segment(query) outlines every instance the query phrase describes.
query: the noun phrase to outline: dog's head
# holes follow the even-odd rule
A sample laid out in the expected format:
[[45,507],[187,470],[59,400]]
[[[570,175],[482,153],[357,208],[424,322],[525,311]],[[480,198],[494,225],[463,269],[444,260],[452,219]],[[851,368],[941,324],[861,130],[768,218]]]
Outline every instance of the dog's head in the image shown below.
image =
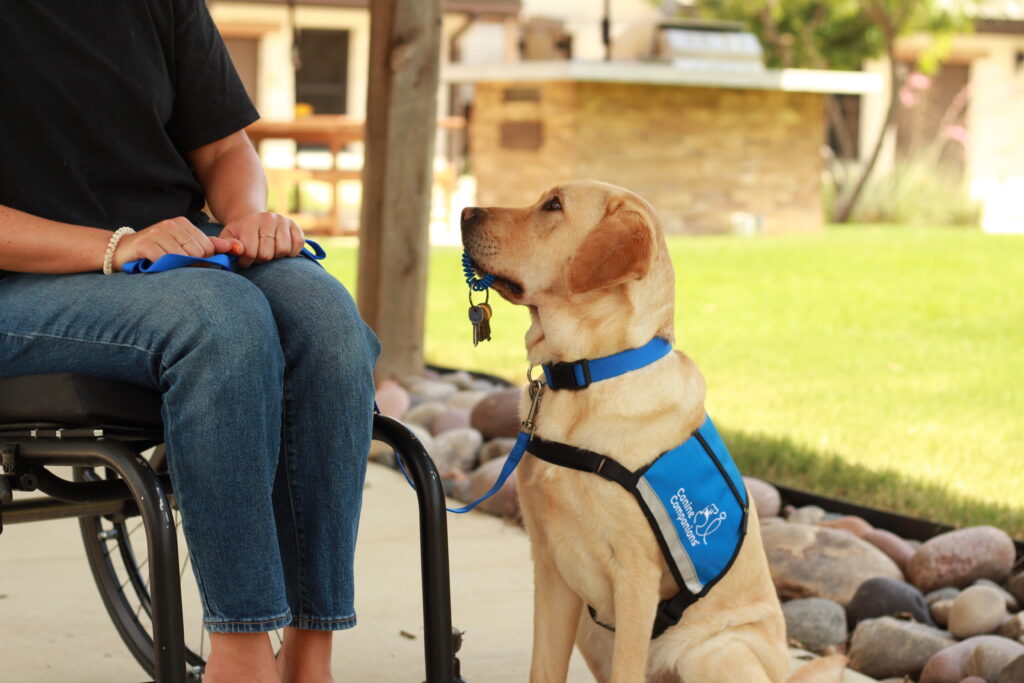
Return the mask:
[[674,278],[658,215],[644,199],[624,189],[592,180],[561,184],[547,191],[532,205],[524,208],[470,207],[462,212],[462,235],[465,248],[480,270],[497,276],[494,289],[510,302],[530,306],[535,327],[544,326],[542,337],[550,338],[555,326],[587,336],[585,328],[612,325],[625,326],[634,331],[619,343],[632,343],[634,337],[646,342],[655,334],[671,338]]

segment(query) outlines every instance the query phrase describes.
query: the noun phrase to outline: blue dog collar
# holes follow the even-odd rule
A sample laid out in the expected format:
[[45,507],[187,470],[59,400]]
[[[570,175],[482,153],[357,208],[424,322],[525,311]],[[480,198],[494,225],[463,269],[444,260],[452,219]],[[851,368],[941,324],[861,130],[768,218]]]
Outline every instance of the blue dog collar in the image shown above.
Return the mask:
[[[195,257],[186,255],[168,254],[154,262],[147,259],[141,259],[125,263],[121,268],[122,272],[136,274],[136,273],[149,274],[157,273],[184,267],[200,267],[230,270],[237,257],[229,254],[219,254],[209,257]],[[305,240],[308,247],[304,247],[299,255],[314,261],[318,261],[326,258],[326,251],[319,244],[312,240]]]
[[672,349],[672,345],[667,340],[656,337],[643,346],[596,359],[566,362],[542,366],[550,389],[556,390],[563,389],[577,390],[585,388],[594,382],[612,378],[642,368],[655,362],[666,356]]

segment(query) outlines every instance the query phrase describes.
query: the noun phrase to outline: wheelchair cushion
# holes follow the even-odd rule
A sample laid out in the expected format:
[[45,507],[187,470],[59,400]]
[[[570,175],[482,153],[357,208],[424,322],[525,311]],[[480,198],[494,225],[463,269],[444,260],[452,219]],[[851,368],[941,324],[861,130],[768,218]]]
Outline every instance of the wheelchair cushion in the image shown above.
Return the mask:
[[133,384],[72,373],[31,375],[0,378],[0,424],[36,424],[41,423],[88,427],[95,426],[119,426],[158,429],[162,427],[160,394]]

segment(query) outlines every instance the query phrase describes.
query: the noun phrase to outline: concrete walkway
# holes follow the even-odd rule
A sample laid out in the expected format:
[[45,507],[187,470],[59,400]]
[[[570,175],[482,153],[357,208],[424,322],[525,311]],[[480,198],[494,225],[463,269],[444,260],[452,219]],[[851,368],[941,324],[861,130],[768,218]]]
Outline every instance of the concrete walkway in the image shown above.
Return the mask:
[[[0,538],[0,680],[4,683],[105,683],[145,680],[145,675],[119,639],[103,607],[89,571],[75,520],[58,521],[7,526]],[[335,636],[335,680],[374,683],[418,682],[423,680],[422,619],[419,579],[418,521],[415,495],[398,472],[371,463],[368,473],[357,558],[357,627]],[[532,575],[526,533],[484,513],[448,516],[454,624],[466,632],[461,656],[463,676],[470,682],[519,683],[528,679],[532,605]],[[574,657],[570,682],[592,681],[578,655]],[[186,637],[195,640],[197,627],[186,623]],[[184,612],[199,614],[194,599]]]
[[[0,680],[4,683],[105,683],[142,681],[147,678],[118,637],[105,612],[87,566],[75,520],[8,526],[0,537]],[[359,626],[335,636],[334,676],[338,682],[383,683],[417,683],[423,680],[422,619],[419,585],[418,522],[415,495],[398,472],[372,463],[368,473],[357,558],[357,606]],[[466,632],[461,658],[463,676],[471,683],[520,683],[527,680],[531,645],[532,579],[528,540],[523,530],[481,513],[448,516],[454,624]],[[186,638],[196,643],[200,614],[195,590],[185,587]],[[569,683],[594,681],[577,652],[571,663]],[[850,673],[847,682],[871,680]]]

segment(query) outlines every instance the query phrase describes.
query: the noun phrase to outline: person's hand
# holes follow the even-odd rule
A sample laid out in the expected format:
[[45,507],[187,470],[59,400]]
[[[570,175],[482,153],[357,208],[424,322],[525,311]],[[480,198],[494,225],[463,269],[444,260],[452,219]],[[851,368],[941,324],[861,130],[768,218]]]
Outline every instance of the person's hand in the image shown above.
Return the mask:
[[215,254],[226,253],[241,254],[244,248],[240,241],[219,237],[209,237],[184,217],[177,217],[159,222],[135,233],[126,235],[119,241],[112,260],[113,269],[119,272],[124,264],[139,259],[147,259],[154,262],[163,256],[169,254],[185,255],[197,257],[208,257]]
[[247,268],[255,263],[263,263],[280,258],[297,256],[304,246],[305,238],[302,230],[290,218],[271,212],[260,212],[246,215],[228,222],[220,234],[221,238],[238,241],[243,245],[244,251],[238,258],[237,263],[241,268]]

